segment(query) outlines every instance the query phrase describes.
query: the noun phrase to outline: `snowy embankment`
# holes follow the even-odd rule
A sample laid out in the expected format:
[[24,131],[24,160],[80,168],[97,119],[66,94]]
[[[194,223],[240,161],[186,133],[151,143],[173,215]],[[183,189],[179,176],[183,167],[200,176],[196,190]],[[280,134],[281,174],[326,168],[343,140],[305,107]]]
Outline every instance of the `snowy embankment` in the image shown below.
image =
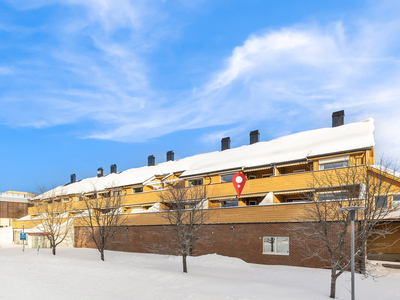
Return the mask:
[[[329,270],[324,270],[282,266],[272,266],[249,264],[237,259],[214,255],[189,258],[188,265],[189,274],[181,273],[181,261],[179,257],[167,257],[159,255],[106,251],[105,262],[100,261],[98,253],[95,249],[57,248],[57,256],[52,256],[49,249],[41,249],[39,253],[34,249],[27,249],[22,254],[22,246],[12,245],[12,230],[8,229],[0,229],[0,264],[1,268],[0,283],[0,300],[23,299],[37,300],[42,299],[110,299],[114,300],[129,299],[185,299],[213,299],[218,300],[227,299],[283,299],[312,300],[329,299]],[[388,276],[380,278],[376,283],[370,278],[363,280],[357,275],[357,299],[369,300],[400,299],[400,270],[379,269],[380,272],[388,272]],[[345,273],[338,281],[338,290],[337,294],[339,299],[349,299],[350,275]]]

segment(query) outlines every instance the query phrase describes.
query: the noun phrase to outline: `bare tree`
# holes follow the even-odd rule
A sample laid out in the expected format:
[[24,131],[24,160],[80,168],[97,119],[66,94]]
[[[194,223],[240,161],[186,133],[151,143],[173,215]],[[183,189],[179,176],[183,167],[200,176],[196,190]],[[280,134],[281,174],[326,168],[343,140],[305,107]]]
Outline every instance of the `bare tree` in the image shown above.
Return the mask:
[[41,193],[45,198],[39,201],[36,206],[39,217],[34,219],[34,222],[37,228],[45,235],[46,235],[50,243],[52,250],[52,254],[56,256],[56,247],[66,240],[73,229],[73,218],[70,217],[68,212],[69,208],[69,202],[64,202],[52,191],[44,193],[45,190],[41,189]]
[[127,216],[122,213],[122,198],[119,191],[110,191],[106,193],[98,194],[95,190],[91,197],[83,197],[84,204],[86,209],[77,220],[79,224],[88,228],[90,236],[100,253],[102,262],[104,259],[104,252],[114,236],[116,227],[121,226],[125,221]]
[[207,191],[206,186],[194,186],[188,188],[176,183],[174,184],[167,184],[165,191],[159,193],[160,207],[164,211],[158,215],[170,224],[164,227],[165,233],[170,239],[169,243],[165,243],[159,246],[158,252],[173,255],[177,255],[182,256],[183,272],[187,274],[187,256],[193,255],[194,246],[199,243],[204,243],[207,237],[204,232],[204,226],[210,215],[210,211],[206,208],[207,200]]
[[[368,270],[364,268],[366,260],[366,249],[374,247],[374,243],[378,238],[395,232],[395,228],[390,226],[390,216],[396,208],[390,209],[388,200],[390,195],[396,192],[400,192],[400,178],[396,177],[396,173],[388,167],[387,162],[381,161],[384,166],[369,166],[365,165],[328,170],[321,172],[314,172],[312,186],[314,193],[305,195],[311,201],[305,208],[301,216],[302,224],[297,230],[301,229],[302,236],[297,234],[297,238],[301,238],[301,244],[307,251],[307,259],[316,257],[331,269],[330,297],[335,299],[336,289],[336,280],[343,272],[349,269],[351,252],[350,235],[350,217],[347,211],[340,210],[342,207],[355,206],[362,206],[367,209],[358,212],[355,229],[355,260],[358,264],[359,272],[368,275]],[[387,247],[391,245],[383,245]]]

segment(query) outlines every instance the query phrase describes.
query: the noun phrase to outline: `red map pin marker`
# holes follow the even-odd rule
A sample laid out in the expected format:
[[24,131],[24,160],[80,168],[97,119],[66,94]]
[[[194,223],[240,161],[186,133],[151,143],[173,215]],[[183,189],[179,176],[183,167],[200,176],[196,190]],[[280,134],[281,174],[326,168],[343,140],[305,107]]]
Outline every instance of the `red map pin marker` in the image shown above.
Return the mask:
[[235,188],[236,192],[238,196],[239,198],[246,182],[246,177],[241,173],[236,173],[232,178],[232,182]]

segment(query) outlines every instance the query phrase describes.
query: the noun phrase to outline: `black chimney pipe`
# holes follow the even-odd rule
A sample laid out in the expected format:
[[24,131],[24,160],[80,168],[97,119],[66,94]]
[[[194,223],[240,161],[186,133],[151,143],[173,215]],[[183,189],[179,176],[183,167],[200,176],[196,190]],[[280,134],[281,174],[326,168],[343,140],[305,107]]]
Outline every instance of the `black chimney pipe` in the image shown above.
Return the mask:
[[148,155],[148,166],[154,166],[155,164],[155,157],[154,155],[150,155],[149,157]]
[[250,134],[250,145],[255,143],[259,142],[259,139],[260,135],[259,130],[253,130],[255,131],[251,131]]
[[344,125],[344,117],[345,115],[344,110],[339,111],[333,112],[332,117],[332,127],[336,127],[339,126]]
[[223,151],[229,149],[230,149],[230,137],[226,137],[222,139],[221,142],[221,151]]
[[174,161],[174,151],[168,151],[166,155],[166,160],[169,161]]

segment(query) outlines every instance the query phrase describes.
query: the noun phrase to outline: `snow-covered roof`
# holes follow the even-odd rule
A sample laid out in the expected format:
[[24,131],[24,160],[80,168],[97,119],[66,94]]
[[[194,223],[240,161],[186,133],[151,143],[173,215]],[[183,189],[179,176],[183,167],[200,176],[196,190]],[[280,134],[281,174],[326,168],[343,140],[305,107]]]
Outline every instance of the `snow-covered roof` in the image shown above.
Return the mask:
[[381,172],[390,174],[390,175],[400,178],[400,172],[397,172],[397,171],[381,165],[373,165],[369,166]]
[[334,153],[346,152],[374,147],[374,120],[370,118],[363,121],[330,128],[325,128],[303,132],[281,137],[270,141],[257,143],[236,148],[196,155],[178,160],[161,163],[156,165],[130,169],[119,173],[115,173],[100,177],[87,178],[77,182],[58,187],[37,197],[36,199],[46,198],[52,196],[67,195],[95,191],[101,191],[109,188],[140,184],[158,175],[166,175],[170,173],[183,172],[181,177],[189,177],[204,174],[210,174],[226,170],[254,167],[272,164],[277,164],[292,161],[304,160],[311,157],[316,157]]

